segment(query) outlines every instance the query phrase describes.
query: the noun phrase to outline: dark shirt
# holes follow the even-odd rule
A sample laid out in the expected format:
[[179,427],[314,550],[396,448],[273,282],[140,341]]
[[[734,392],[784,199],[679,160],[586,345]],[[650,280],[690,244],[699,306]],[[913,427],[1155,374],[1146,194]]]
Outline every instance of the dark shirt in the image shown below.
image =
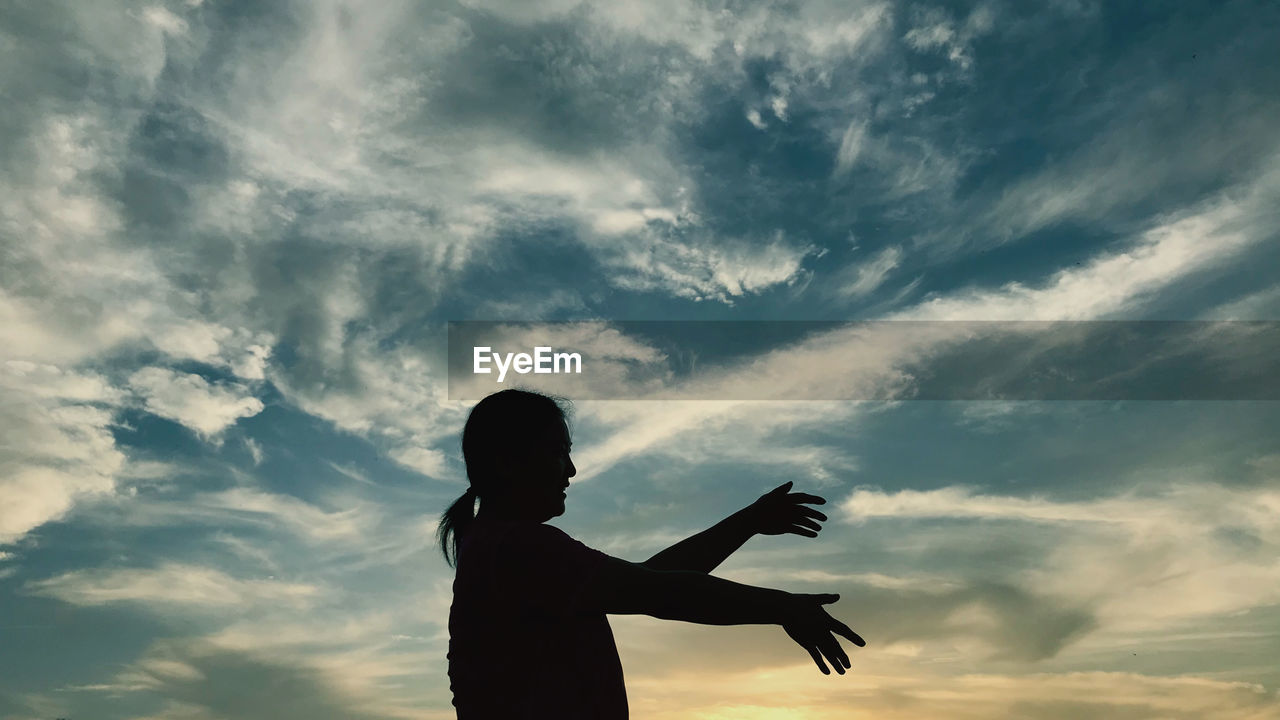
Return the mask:
[[459,720],[554,718],[561,720],[623,720],[628,714],[622,668],[605,613],[580,606],[583,585],[611,558],[574,540],[562,531],[546,524],[475,520],[460,543],[449,624],[449,678]]

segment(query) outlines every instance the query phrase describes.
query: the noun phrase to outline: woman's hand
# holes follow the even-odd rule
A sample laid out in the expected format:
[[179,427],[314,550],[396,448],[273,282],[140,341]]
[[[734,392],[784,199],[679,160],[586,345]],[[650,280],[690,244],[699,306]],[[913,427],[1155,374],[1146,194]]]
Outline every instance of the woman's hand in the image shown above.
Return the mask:
[[826,500],[821,497],[804,493],[790,493],[793,482],[789,481],[762,496],[745,510],[750,520],[751,531],[757,534],[776,535],[788,533],[801,535],[807,537],[816,537],[821,528],[820,522],[827,520],[827,516],[816,510],[805,506],[805,504],[825,504]]
[[808,652],[823,674],[831,674],[823,657],[842,675],[852,666],[836,635],[842,636],[860,647],[865,646],[865,641],[845,624],[830,616],[821,606],[836,602],[840,597],[836,594],[796,594],[794,606],[788,619],[782,625],[788,636]]

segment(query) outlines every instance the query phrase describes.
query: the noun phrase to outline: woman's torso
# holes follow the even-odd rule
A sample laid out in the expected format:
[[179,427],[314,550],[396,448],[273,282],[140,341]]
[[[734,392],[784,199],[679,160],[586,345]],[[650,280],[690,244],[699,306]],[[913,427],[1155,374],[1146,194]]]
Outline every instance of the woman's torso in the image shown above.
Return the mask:
[[605,613],[578,607],[578,595],[588,578],[608,557],[577,542],[552,526],[530,523],[506,523],[476,519],[460,543],[449,625],[449,677],[460,720],[488,718],[545,718],[611,720],[628,717],[621,665]]

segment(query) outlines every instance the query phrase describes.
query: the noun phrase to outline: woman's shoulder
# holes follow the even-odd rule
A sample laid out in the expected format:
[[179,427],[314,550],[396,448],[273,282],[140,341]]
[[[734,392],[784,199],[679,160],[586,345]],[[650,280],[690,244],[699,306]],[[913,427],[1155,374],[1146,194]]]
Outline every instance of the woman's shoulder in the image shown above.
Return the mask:
[[577,546],[581,544],[559,528],[543,523],[523,521],[491,520],[477,518],[469,529],[462,543],[464,547],[493,547],[505,552],[534,551],[550,549],[558,547]]
[[575,540],[562,530],[554,526],[543,523],[531,522],[511,522],[504,528],[498,529],[502,537],[501,542],[505,545],[517,544],[538,546],[543,545],[579,544]]

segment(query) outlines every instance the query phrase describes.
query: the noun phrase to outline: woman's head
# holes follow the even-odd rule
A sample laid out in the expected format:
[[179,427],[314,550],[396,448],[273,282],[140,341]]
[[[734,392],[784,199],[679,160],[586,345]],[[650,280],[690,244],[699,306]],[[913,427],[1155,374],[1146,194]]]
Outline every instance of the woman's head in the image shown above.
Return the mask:
[[438,532],[447,561],[452,548],[454,560],[459,538],[474,517],[474,501],[479,498],[483,512],[499,511],[505,516],[541,522],[564,513],[564,489],[577,471],[569,457],[570,440],[566,420],[566,403],[535,392],[511,389],[488,395],[472,408],[462,433],[462,447],[470,488],[442,517]]
[[549,451],[559,451],[568,441],[565,409],[555,398],[529,391],[512,389],[490,394],[474,406],[469,415],[462,434],[462,447],[468,478],[477,496],[483,499],[504,494],[522,481],[526,463],[532,459],[539,459]]

